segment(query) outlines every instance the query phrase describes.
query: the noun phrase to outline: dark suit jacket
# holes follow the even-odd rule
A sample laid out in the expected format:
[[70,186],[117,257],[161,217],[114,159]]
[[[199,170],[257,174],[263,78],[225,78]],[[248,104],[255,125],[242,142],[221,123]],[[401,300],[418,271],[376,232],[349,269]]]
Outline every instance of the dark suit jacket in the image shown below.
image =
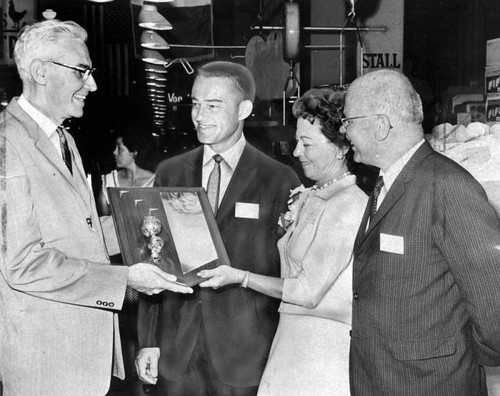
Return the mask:
[[[159,346],[161,350],[159,368],[160,376],[175,381],[183,374],[189,361],[200,330],[204,332],[210,351],[210,362],[222,381],[231,386],[253,386],[259,383],[278,322],[278,301],[235,284],[218,290],[196,288],[192,296],[164,292],[162,304],[140,303],[140,347]],[[279,256],[276,245],[279,229],[277,223],[280,213],[285,212],[290,190],[300,184],[297,175],[288,167],[268,157],[247,143],[219,208],[216,218],[232,267],[275,277],[280,277]],[[161,186],[202,186],[202,168],[203,146],[189,152],[162,162],[157,169],[156,185]],[[259,204],[259,219],[235,218],[235,202],[254,203]]]
[[456,163],[433,151],[425,142],[411,158],[393,184],[366,232],[368,207],[356,239],[354,250],[353,287],[354,291],[350,367],[352,395],[465,395],[486,395],[485,380],[481,364],[498,364],[500,347],[500,222],[495,210],[490,206],[483,189],[471,175]]

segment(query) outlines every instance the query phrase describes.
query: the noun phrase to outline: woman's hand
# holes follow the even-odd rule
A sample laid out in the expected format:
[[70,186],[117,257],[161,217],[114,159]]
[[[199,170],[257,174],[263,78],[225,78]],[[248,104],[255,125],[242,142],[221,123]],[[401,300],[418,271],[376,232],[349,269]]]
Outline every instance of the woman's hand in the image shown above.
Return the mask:
[[197,275],[204,278],[210,278],[199,285],[201,287],[211,287],[215,289],[224,286],[231,284],[239,284],[242,282],[245,275],[245,271],[230,267],[226,265],[222,265],[210,270],[204,270],[200,271]]

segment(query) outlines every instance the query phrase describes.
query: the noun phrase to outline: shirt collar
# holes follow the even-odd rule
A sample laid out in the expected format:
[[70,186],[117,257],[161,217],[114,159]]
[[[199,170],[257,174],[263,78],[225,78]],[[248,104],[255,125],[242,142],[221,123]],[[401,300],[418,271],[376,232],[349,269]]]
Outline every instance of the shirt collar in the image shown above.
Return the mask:
[[421,145],[426,141],[423,138],[406,153],[388,168],[386,172],[380,169],[380,176],[383,176],[384,182],[384,190],[388,191],[401,171]]
[[19,105],[39,126],[48,137],[49,137],[54,133],[58,126],[56,124],[43,114],[27,101],[27,100],[22,93],[18,100]]
[[[246,144],[246,140],[243,133],[239,140],[231,147],[222,153],[219,153],[230,168],[234,171],[244,150]],[[211,161],[213,156],[217,154],[209,145],[204,145],[203,164],[205,166]]]

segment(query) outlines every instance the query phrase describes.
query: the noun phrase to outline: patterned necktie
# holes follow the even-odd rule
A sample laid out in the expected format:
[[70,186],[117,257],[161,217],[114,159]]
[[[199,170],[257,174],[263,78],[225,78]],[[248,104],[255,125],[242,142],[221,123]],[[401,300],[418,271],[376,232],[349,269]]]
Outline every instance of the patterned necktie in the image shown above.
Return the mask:
[[370,219],[372,219],[375,214],[377,210],[377,203],[379,195],[381,190],[384,185],[384,181],[382,176],[378,176],[378,177],[376,181],[375,186],[371,194],[370,201],[371,201],[370,214]]
[[214,162],[214,166],[210,174],[208,181],[207,188],[207,192],[208,198],[213,210],[214,215],[216,216],[219,204],[220,187],[221,173],[220,166],[220,162],[224,159],[218,154],[213,155]]
[[68,145],[66,138],[63,131],[62,127],[58,127],[56,130],[60,140],[61,151],[62,153],[62,158],[66,165],[70,173],[73,174],[72,171],[72,163],[71,152]]

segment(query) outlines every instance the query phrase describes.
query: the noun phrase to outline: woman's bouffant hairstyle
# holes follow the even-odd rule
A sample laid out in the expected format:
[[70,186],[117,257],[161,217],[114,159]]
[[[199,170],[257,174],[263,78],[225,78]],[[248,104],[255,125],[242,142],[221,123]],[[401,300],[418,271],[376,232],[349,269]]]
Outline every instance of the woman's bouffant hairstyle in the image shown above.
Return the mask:
[[155,160],[151,142],[146,138],[147,134],[139,127],[135,126],[131,126],[125,128],[122,130],[115,133],[115,137],[117,138],[121,137],[123,144],[131,153],[136,152],[135,163],[141,168],[154,171],[155,167]]
[[307,119],[312,124],[318,120],[323,134],[326,137],[334,144],[341,149],[348,148],[346,155],[346,159],[348,168],[351,172],[355,171],[357,165],[353,160],[353,155],[352,146],[345,133],[340,132],[341,122],[345,93],[342,91],[338,91],[328,87],[321,87],[317,88],[312,88],[307,91],[298,99],[295,102],[292,109],[293,115],[297,118]]

